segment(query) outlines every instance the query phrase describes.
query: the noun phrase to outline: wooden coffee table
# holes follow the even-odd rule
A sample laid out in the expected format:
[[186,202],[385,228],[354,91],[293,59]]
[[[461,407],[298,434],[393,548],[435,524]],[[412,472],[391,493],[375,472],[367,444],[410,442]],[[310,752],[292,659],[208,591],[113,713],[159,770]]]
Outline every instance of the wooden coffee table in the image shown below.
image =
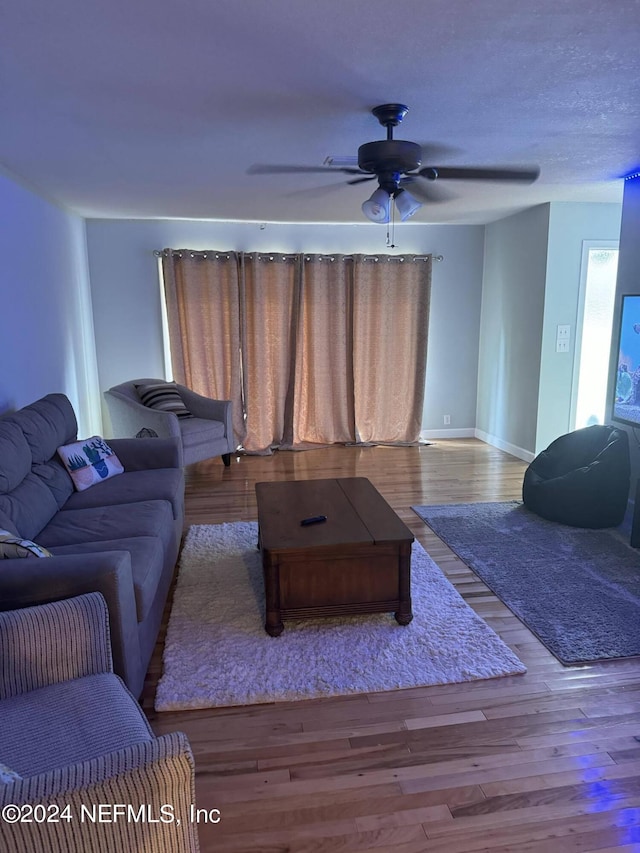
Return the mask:
[[[266,601],[266,632],[276,637],[284,630],[283,619],[393,612],[398,623],[406,626],[412,619],[410,587],[410,563],[413,535],[367,478],[341,478],[256,483],[259,527],[259,546],[262,556]],[[301,519],[325,514],[326,522],[301,527]]]

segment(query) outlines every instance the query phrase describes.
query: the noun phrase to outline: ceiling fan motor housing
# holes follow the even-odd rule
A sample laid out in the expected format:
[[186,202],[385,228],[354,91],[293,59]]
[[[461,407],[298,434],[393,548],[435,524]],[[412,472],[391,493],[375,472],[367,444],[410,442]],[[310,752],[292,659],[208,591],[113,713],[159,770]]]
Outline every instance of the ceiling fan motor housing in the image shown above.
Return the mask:
[[371,142],[361,145],[358,150],[358,165],[360,169],[378,175],[382,173],[400,173],[412,171],[420,167],[421,163],[422,150],[420,145],[407,141],[391,139]]

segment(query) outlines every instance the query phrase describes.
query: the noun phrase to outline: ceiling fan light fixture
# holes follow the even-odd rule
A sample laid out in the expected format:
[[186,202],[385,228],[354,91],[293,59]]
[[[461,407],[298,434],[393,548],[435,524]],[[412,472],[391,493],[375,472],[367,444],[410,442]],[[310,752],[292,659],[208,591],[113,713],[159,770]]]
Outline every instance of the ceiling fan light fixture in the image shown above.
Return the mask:
[[407,191],[401,188],[394,196],[395,204],[401,219],[401,221],[405,221],[409,218],[421,208],[422,204],[417,200]]
[[[393,129],[401,123],[409,109],[403,104],[391,103],[378,106],[370,110],[386,130],[386,138],[359,145],[357,158],[328,156],[322,166],[274,165],[256,164],[247,170],[251,174],[343,173],[350,176],[346,182],[350,185],[358,185],[363,182],[377,180],[379,188],[360,206],[365,217],[375,223],[385,224],[391,222],[391,215],[396,209],[402,222],[418,211],[423,203],[445,201],[452,196],[444,189],[429,187],[428,183],[451,180],[531,183],[540,176],[539,166],[442,166],[422,165],[422,160],[439,150],[443,146],[422,145],[404,140],[394,139]],[[624,177],[630,180],[639,178],[638,169]],[[409,186],[415,195],[404,189]],[[392,208],[392,199],[397,207]]]
[[379,187],[372,193],[371,197],[364,202],[361,209],[365,215],[370,221],[383,224],[389,222],[390,217],[391,197],[387,191]]

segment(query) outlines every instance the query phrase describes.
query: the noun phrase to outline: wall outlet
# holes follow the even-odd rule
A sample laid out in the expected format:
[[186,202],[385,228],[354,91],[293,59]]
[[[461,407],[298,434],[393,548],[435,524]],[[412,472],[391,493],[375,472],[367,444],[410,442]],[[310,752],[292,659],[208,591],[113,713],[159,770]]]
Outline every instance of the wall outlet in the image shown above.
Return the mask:
[[556,344],[556,353],[562,353],[569,352],[569,340],[563,339],[557,339]]
[[444,425],[450,425],[451,421],[451,416],[449,415],[444,415],[443,419]]

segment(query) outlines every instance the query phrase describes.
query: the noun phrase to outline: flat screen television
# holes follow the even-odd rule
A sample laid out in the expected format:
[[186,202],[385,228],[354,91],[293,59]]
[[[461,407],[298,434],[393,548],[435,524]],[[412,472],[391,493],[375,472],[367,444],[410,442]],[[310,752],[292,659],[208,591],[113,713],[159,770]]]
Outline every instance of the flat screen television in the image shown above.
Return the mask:
[[640,426],[640,295],[624,295],[622,299],[618,331],[618,343],[616,373],[612,414],[612,420],[635,426]]

